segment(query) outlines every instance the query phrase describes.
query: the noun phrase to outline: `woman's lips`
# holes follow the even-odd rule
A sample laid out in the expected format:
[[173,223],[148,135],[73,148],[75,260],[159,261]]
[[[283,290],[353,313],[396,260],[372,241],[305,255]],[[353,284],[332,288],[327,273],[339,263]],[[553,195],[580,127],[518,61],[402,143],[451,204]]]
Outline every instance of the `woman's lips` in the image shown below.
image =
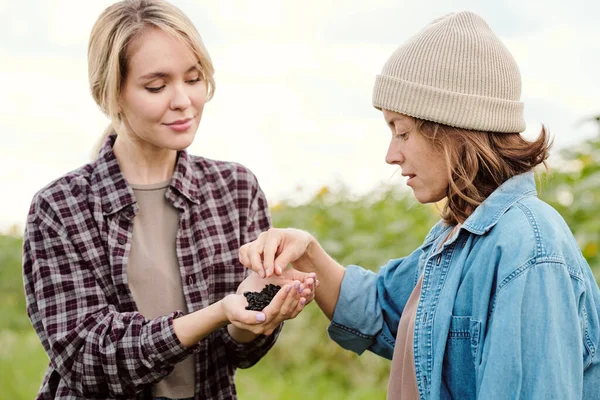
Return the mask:
[[182,120],[178,120],[171,123],[165,125],[171,129],[177,132],[184,132],[188,130],[191,126],[193,122],[193,118],[187,118],[189,119]]

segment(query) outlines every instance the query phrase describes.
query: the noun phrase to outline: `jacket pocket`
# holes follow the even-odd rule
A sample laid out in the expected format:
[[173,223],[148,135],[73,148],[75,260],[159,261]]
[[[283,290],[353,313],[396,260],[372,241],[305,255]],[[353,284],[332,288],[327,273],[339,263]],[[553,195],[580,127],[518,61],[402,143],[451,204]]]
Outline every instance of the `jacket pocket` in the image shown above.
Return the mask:
[[452,316],[444,355],[442,377],[445,385],[453,399],[476,398],[476,360],[478,359],[480,336],[481,322],[466,316]]

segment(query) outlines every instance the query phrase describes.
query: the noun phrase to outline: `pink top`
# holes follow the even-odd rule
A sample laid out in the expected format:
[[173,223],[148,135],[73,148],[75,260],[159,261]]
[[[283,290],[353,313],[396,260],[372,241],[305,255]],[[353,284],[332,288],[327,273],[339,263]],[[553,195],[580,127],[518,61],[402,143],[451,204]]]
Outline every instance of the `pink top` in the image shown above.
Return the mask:
[[417,283],[407,302],[400,320],[396,340],[395,348],[393,356],[387,395],[387,400],[394,400],[398,399],[407,400],[419,399],[420,397],[418,389],[414,361],[414,353],[413,348],[414,330],[417,306],[420,298],[422,282],[422,276]]

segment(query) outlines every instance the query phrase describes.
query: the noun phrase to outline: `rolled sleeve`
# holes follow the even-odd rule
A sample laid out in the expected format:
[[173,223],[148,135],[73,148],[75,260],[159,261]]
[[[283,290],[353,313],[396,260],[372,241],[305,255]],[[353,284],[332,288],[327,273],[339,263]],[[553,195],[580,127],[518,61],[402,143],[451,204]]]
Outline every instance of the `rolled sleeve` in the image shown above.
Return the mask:
[[347,267],[332,320],[328,328],[329,337],[344,348],[360,354],[367,350],[386,358],[392,359],[398,325],[401,314],[408,299],[416,283],[418,260],[421,251],[417,250],[408,257],[391,260],[376,274],[359,266],[351,265]]
[[360,354],[373,345],[376,337],[380,331],[383,323],[382,314],[377,302],[377,274],[357,266],[352,265],[347,267],[342,283],[341,289],[332,320],[328,328],[329,337],[344,348]]

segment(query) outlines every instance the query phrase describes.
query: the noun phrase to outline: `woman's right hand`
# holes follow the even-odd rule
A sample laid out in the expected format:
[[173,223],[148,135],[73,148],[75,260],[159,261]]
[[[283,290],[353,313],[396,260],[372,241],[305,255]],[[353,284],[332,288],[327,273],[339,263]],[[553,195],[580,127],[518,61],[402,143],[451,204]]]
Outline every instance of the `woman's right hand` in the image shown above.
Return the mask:
[[239,255],[239,259],[242,264],[256,272],[261,278],[270,277],[274,273],[279,276],[288,263],[293,263],[294,268],[306,272],[312,272],[306,267],[305,263],[299,262],[305,257],[310,244],[316,240],[308,233],[301,230],[290,228],[284,229],[272,228],[267,231],[261,233],[255,241],[245,244],[240,248]]

